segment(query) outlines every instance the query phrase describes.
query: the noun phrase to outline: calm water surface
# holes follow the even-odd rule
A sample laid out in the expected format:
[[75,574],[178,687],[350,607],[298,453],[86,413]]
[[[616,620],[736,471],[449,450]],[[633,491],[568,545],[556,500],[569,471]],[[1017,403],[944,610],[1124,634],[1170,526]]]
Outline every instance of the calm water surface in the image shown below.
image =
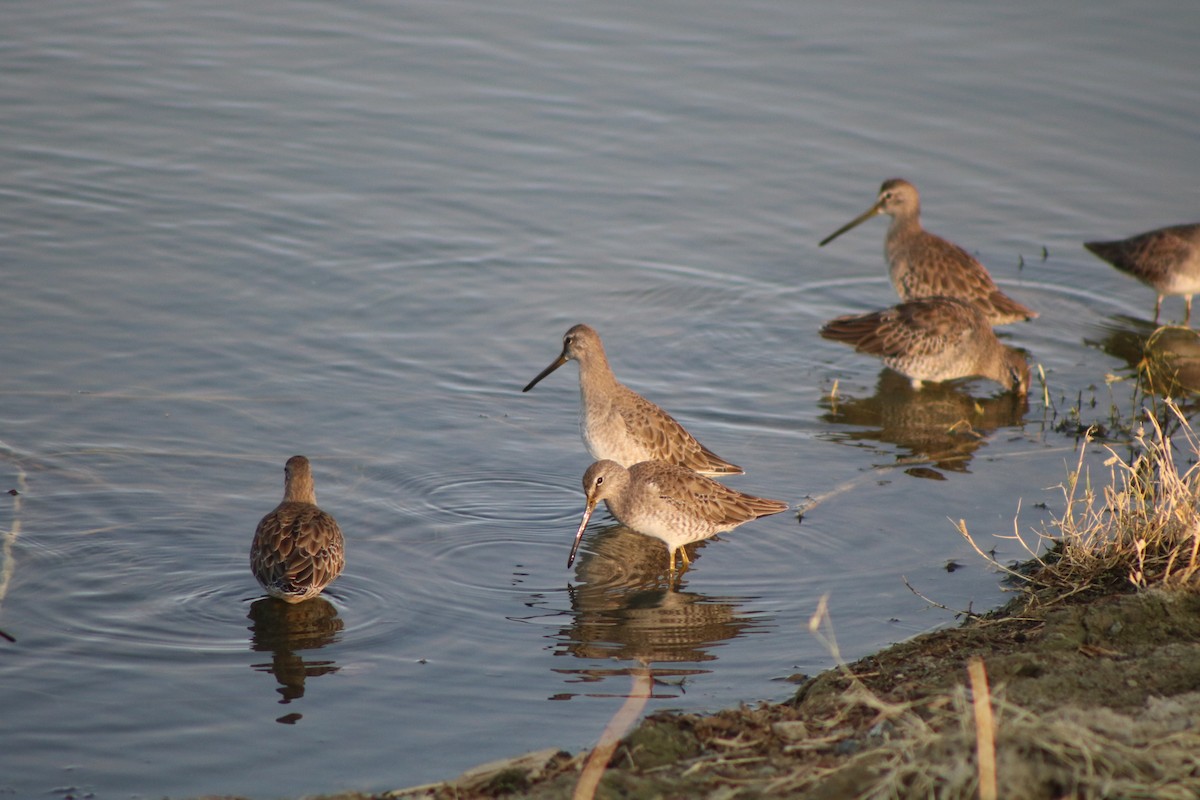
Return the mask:
[[[1076,440],[1055,427],[1079,400],[1085,424],[1134,407],[1127,378],[1154,296],[1083,251],[1082,242],[1197,218],[1197,15],[1189,2],[1074,4],[1050,12],[1041,4],[711,2],[517,3],[6,3],[0,50],[0,263],[4,273],[0,483],[4,496],[0,588],[0,662],[0,795],[118,798],[237,793],[256,797],[419,784],[528,749],[592,745],[642,662],[662,678],[649,708],[704,709],[789,695],[787,676],[833,664],[806,624],[823,594],[847,658],[955,620],[910,593],[903,580],[949,608],[989,608],[1005,599],[997,578],[953,529],[959,518],[1004,561],[1023,555],[1004,535],[1038,529],[1062,506],[1056,486],[1076,459]],[[526,395],[519,389],[558,353],[564,330],[582,320],[601,331],[618,377],[671,411],[714,450],[748,469],[736,487],[815,508],[762,520],[707,544],[676,587],[661,581],[662,547],[598,519],[575,569],[565,567],[588,459],[578,436],[576,367],[567,366]],[[882,219],[819,249],[815,242],[869,205],[881,180],[898,174],[922,189],[926,226],[976,251],[1007,290],[1043,315],[1003,334],[1044,368],[1052,398],[1018,406],[981,381],[916,393],[872,360],[816,336],[824,318],[895,302],[882,265]],[[287,610],[262,601],[245,560],[254,525],[281,497],[283,461],[299,452],[313,459],[320,501],[346,531],[350,566],[325,599]]]

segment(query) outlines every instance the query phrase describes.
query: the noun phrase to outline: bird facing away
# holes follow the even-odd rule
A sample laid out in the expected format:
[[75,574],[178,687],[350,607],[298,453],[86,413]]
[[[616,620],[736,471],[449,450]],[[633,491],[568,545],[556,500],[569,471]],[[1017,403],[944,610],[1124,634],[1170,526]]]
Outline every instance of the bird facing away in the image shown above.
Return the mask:
[[920,220],[920,198],[915,186],[903,179],[895,178],[883,182],[875,203],[863,213],[820,242],[820,247],[875,215],[886,214],[892,217],[885,240],[885,252],[890,278],[902,301],[934,296],[954,297],[978,306],[993,326],[1036,318],[1037,313],[1002,293],[984,266],[961,247],[923,229]]
[[311,467],[307,458],[297,455],[286,461],[284,494],[282,502],[259,522],[253,540],[250,553],[250,566],[257,580],[269,595],[289,603],[297,603],[316,596],[341,573],[344,567],[344,543],[342,533],[334,518],[317,507]]
[[1193,294],[1200,292],[1200,222],[1161,228],[1142,233],[1120,241],[1086,242],[1084,247],[1103,260],[1154,289],[1157,294],[1154,322],[1158,323],[1162,299],[1168,295],[1184,295],[1186,299],[1185,325],[1189,325]]
[[782,512],[789,507],[787,503],[744,494],[684,467],[660,461],[644,461],[627,468],[612,460],[599,460],[589,466],[582,480],[586,501],[584,516],[577,531],[568,561],[568,568],[573,563],[585,529],[598,503],[603,500],[614,517],[628,528],[664,542],[669,553],[669,572],[675,572],[675,552],[680,551],[685,566],[691,564],[683,545],[703,540],[757,518]]
[[581,399],[580,425],[582,437],[589,454],[596,460],[611,460],[628,467],[643,461],[658,460],[680,465],[705,475],[715,476],[744,474],[744,469],[721,458],[700,443],[664,410],[617,381],[609,365],[599,334],[588,325],[578,324],[569,329],[563,337],[563,348],[558,358],[532,380],[522,391],[526,393],[545,377],[570,360],[578,361]]
[[880,357],[886,365],[910,378],[915,389],[925,381],[937,382],[972,376],[986,377],[1023,396],[1027,394],[1030,381],[1030,369],[1022,354],[999,341],[985,316],[977,307],[955,298],[931,297],[902,303],[884,310],[861,315],[846,315],[827,322],[819,332],[823,338],[850,344],[858,351]]

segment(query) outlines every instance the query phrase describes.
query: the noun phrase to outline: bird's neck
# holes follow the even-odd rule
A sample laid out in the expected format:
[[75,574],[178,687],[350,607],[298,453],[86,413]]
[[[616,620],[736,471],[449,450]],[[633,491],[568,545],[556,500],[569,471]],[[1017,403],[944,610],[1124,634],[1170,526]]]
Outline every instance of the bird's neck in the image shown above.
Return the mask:
[[597,353],[579,361],[581,394],[585,397],[596,394],[608,393],[618,383],[603,353]]

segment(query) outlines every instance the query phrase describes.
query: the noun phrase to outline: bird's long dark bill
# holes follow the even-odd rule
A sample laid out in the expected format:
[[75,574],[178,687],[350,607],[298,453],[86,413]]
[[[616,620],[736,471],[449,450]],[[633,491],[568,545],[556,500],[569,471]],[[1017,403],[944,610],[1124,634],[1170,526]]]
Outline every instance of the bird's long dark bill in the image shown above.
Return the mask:
[[818,246],[824,246],[829,242],[879,213],[880,207],[878,202],[862,214],[843,226],[820,242]]
[[523,392],[527,392],[548,375],[567,362],[568,360],[565,354],[560,356],[524,387]]
[[586,506],[584,516],[575,536],[572,548],[567,563],[568,568],[572,566],[584,532],[596,507],[596,502],[589,500]]

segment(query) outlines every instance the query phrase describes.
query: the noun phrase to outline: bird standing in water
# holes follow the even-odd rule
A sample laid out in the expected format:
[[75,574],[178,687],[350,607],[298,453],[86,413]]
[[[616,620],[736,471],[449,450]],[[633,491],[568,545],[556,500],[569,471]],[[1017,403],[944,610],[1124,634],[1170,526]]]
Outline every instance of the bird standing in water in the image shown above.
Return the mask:
[[286,461],[284,496],[280,504],[259,522],[251,545],[250,565],[256,579],[269,595],[289,603],[297,603],[316,596],[342,572],[345,563],[343,534],[334,518],[317,507],[311,467],[307,458],[297,455]]
[[563,347],[560,356],[523,388],[526,393],[545,377],[570,360],[578,361],[581,398],[581,433],[588,452],[596,460],[611,460],[628,468],[641,461],[658,460],[681,465],[704,475],[717,476],[744,474],[742,468],[721,458],[700,443],[673,418],[658,406],[617,381],[609,365],[599,334],[588,325],[578,324],[567,331],[563,338]]
[[1157,326],[1162,301],[1166,295],[1184,295],[1186,299],[1185,325],[1189,325],[1193,294],[1200,292],[1200,223],[1164,227],[1142,233],[1123,240],[1084,242],[1084,247],[1103,260],[1154,289],[1157,294],[1154,321]]
[[977,305],[992,325],[1000,325],[1035,318],[1036,313],[1001,292],[984,266],[958,245],[924,230],[920,221],[920,199],[916,186],[903,179],[895,178],[883,182],[875,203],[863,213],[820,242],[820,247],[876,215],[886,214],[892,217],[885,240],[885,254],[892,282],[902,301],[934,296],[952,297]]
[[925,381],[937,382],[972,376],[984,376],[1023,396],[1028,392],[1030,371],[1024,355],[1000,342],[982,311],[970,304],[954,298],[930,297],[899,304],[884,310],[860,315],[846,315],[827,322],[820,331],[821,337],[853,345],[857,351],[880,357],[887,366],[909,377],[916,389]]
[[684,545],[705,539],[760,517],[782,512],[789,507],[786,503],[745,494],[681,466],[658,461],[641,462],[627,468],[611,460],[600,460],[589,466],[582,479],[586,498],[584,516],[576,534],[567,567],[573,563],[585,529],[598,503],[603,500],[614,517],[631,530],[662,540],[668,548],[670,573],[675,571],[675,553],[679,550],[685,567],[690,564]]

